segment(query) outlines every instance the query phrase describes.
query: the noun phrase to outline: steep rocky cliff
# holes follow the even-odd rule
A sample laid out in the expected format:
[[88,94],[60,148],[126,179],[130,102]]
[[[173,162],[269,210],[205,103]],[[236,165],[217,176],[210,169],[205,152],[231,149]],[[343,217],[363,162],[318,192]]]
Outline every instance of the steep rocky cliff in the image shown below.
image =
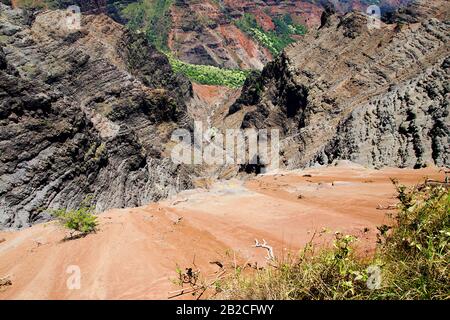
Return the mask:
[[[412,6],[396,15],[391,24],[382,24],[381,29],[369,29],[367,16],[354,12],[341,17],[335,15],[330,17],[324,26],[288,48],[282,55],[264,69],[261,76],[247,82],[240,99],[230,107],[228,118],[240,119],[242,127],[255,127],[259,128],[276,127],[282,131],[284,138],[282,144],[283,162],[288,167],[302,167],[317,164],[328,164],[337,159],[348,159],[368,166],[420,167],[427,164],[450,165],[449,100],[450,30],[448,21],[449,1],[416,1]],[[408,18],[408,13],[421,12]]]
[[[340,1],[336,0],[287,0],[283,1],[267,0],[219,0],[55,0],[38,0],[34,1],[12,0],[15,6],[42,8],[65,8],[73,4],[80,6],[82,12],[97,13],[102,12],[111,16],[117,21],[143,33],[161,50],[169,51],[176,57],[185,62],[198,65],[208,65],[231,69],[261,69],[278,54],[284,46],[300,38],[303,31],[307,29],[315,29],[320,25],[324,8],[330,8],[334,11],[342,14],[354,10],[364,13],[373,1],[363,0]],[[391,19],[393,10],[410,2],[412,0],[382,0],[375,2],[380,6],[383,17]],[[239,25],[239,20],[251,17],[254,24],[245,28]],[[302,27],[296,32],[292,31],[292,25]]]
[[68,11],[26,12],[0,4],[0,227],[23,227],[48,218],[48,208],[77,207],[87,196],[92,195],[98,212],[113,207],[138,206],[192,186],[192,168],[174,165],[168,157],[173,143],[169,141],[173,129],[190,126],[189,106],[193,115],[201,114],[217,128],[279,128],[282,133],[282,158],[284,166],[291,168],[330,163],[338,159],[346,159],[370,166],[420,167],[429,164],[450,165],[449,117],[449,5],[446,0],[418,1],[406,9],[393,13],[380,29],[367,29],[368,17],[359,12],[323,16],[322,27],[301,38],[265,67],[260,75],[256,72],[248,78],[240,96],[234,104],[207,110],[207,105],[192,101],[192,87],[189,81],[173,73],[166,57],[150,45],[145,35],[133,33],[103,14],[83,15],[80,28],[68,28]]
[[92,195],[98,212],[113,207],[137,206],[165,197],[171,192],[190,187],[191,181],[186,169],[175,165],[167,157],[167,145],[173,128],[186,126],[189,122],[185,102],[190,99],[191,87],[189,82],[173,74],[166,58],[155,50],[144,37],[133,35],[104,15],[83,16],[80,29],[67,29],[67,13],[62,11],[48,11],[31,17],[20,10],[14,10],[0,3],[0,227],[23,227],[48,218],[48,208],[76,208],[88,195]]
[[184,61],[195,64],[211,65],[220,67],[231,68],[256,69],[262,69],[267,62],[271,59],[271,53],[265,48],[252,39],[236,26],[232,22],[223,11],[223,7],[219,6],[216,1],[198,1],[176,0],[171,10],[172,24],[171,29],[168,39],[168,44],[172,52],[179,58]]
[[[333,1],[291,0],[285,1],[263,0],[242,1],[230,0],[177,0],[172,3],[170,14],[171,20],[170,34],[168,36],[169,47],[175,55],[184,61],[196,64],[205,64],[228,68],[260,69],[273,58],[273,54],[264,43],[237,27],[235,22],[247,14],[253,16],[264,31],[271,32],[277,29],[276,20],[287,15],[296,23],[315,30],[320,24],[324,3],[332,3],[336,12],[345,13],[354,10],[365,12],[370,2],[364,0],[342,1]],[[409,0],[383,0],[378,3],[381,7],[383,15],[411,1]],[[301,37],[293,37],[294,40]]]

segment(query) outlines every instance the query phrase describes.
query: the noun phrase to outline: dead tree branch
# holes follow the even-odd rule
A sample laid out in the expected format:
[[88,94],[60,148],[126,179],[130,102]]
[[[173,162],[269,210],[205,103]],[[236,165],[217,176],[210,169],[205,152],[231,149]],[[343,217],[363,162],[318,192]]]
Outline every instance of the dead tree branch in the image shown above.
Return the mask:
[[273,248],[267,244],[267,243],[263,238],[263,243],[261,243],[256,239],[255,238],[255,243],[254,247],[258,248],[262,248],[267,250],[268,252],[268,256],[265,258],[268,260],[275,260],[275,256],[273,250]]

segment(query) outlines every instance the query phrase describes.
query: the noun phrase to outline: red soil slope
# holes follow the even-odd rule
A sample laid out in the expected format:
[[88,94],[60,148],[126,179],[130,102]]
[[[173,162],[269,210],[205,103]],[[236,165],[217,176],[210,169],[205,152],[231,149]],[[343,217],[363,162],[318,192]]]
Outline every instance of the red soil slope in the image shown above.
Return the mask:
[[[0,232],[0,278],[8,278],[12,285],[0,287],[0,299],[165,299],[169,296],[168,292],[179,288],[170,281],[176,277],[176,268],[198,267],[206,278],[213,277],[219,268],[210,261],[222,261],[227,269],[235,256],[241,261],[264,263],[265,251],[252,247],[255,238],[264,239],[273,247],[277,256],[299,249],[309,241],[315,231],[330,230],[317,240],[328,246],[335,230],[359,236],[359,252],[367,254],[373,250],[377,226],[387,222],[385,210],[378,210],[378,206],[387,206],[396,203],[395,191],[389,179],[396,176],[402,183],[413,184],[421,181],[425,176],[442,179],[442,174],[432,168],[419,170],[399,169],[370,170],[354,166],[333,167],[265,175],[244,182],[235,180],[218,183],[208,190],[197,189],[185,192],[170,200],[136,209],[112,210],[99,216],[100,224],[98,232],[76,240],[61,241],[67,233],[55,221],[16,232]],[[81,273],[81,289],[69,290],[66,283],[71,275],[66,272],[71,265],[79,266]]]

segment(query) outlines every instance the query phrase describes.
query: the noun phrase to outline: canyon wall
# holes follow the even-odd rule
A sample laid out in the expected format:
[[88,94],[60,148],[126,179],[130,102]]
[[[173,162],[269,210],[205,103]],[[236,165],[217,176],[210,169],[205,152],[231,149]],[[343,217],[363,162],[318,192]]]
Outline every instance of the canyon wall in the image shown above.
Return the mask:
[[[228,118],[239,119],[242,128],[279,128],[283,134],[282,149],[284,166],[292,168],[331,163],[337,159],[345,159],[369,166],[420,167],[430,164],[445,166],[450,165],[449,132],[449,71],[450,53],[449,49],[450,31],[448,21],[449,3],[445,1],[417,1],[409,9],[398,14],[390,24],[382,24],[380,29],[368,29],[368,17],[356,11],[343,16],[331,15],[322,28],[309,34],[287,49],[283,54],[264,69],[261,76],[246,82],[242,96],[229,109]],[[420,15],[406,16],[414,12],[420,12]]]
[[186,110],[186,103],[191,97],[191,84],[183,78],[173,74],[165,56],[157,52],[143,36],[132,34],[105,15],[82,16],[81,29],[68,29],[65,23],[68,14],[64,11],[47,11],[31,17],[21,10],[14,10],[0,3],[0,227],[23,227],[49,218],[49,208],[76,208],[88,197],[93,197],[97,212],[113,207],[139,206],[192,186],[187,169],[172,163],[167,149],[173,128],[188,127],[190,120]]

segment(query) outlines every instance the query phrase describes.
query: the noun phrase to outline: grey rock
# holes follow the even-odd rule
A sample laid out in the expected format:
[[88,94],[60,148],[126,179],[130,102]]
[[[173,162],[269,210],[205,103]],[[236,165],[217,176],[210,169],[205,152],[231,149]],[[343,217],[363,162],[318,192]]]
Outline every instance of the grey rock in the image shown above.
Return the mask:
[[17,26],[21,31],[8,35],[6,41],[0,42],[0,228],[19,228],[50,219],[50,210],[58,208],[77,208],[87,196],[92,196],[96,210],[100,212],[110,208],[140,206],[165,197],[175,192],[192,187],[190,169],[173,163],[167,156],[171,128],[188,127],[191,123],[186,111],[186,101],[190,99],[191,89],[189,82],[173,73],[166,58],[160,54],[142,37],[130,34],[126,29],[105,16],[83,16],[82,30],[65,30],[64,25],[64,12],[51,11],[38,14],[30,26],[17,18],[18,12],[0,3],[1,21]]
[[441,15],[434,17],[434,13],[449,12],[449,1],[434,0],[425,2],[419,1],[414,3],[415,10],[419,10],[421,3],[426,6],[425,14],[417,16],[418,23],[383,24],[381,29],[368,30],[366,16],[355,11],[344,16],[331,15],[319,30],[311,32],[297,43],[287,48],[283,54],[265,67],[260,76],[248,80],[239,99],[229,108],[229,117],[241,118],[241,128],[279,128],[283,139],[281,144],[282,162],[287,168],[295,168],[327,164],[340,159],[350,160],[366,166],[379,168],[385,166],[418,168],[430,164],[441,166],[450,166],[449,147],[449,102],[450,26],[446,20],[439,20]]

